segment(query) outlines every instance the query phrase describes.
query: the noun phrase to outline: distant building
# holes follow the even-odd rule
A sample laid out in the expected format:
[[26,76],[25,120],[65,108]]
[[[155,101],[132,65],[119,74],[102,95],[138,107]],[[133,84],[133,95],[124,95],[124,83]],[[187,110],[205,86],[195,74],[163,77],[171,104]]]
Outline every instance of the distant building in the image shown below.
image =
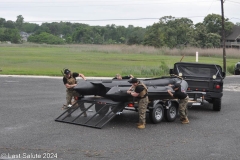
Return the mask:
[[236,26],[236,24],[233,28],[232,33],[228,36],[227,36],[225,40],[226,40],[225,42],[225,46],[228,48],[233,48],[234,46],[234,48],[238,47],[240,50],[240,26]]
[[20,32],[21,40],[27,42],[28,37],[33,33],[28,33],[20,31],[22,32]]

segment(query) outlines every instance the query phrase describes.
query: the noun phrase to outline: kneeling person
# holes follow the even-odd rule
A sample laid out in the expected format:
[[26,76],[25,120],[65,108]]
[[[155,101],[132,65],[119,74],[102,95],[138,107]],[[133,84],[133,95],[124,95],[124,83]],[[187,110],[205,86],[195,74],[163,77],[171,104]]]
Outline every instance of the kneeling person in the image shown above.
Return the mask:
[[173,93],[175,94],[171,93],[171,90],[168,90],[169,95],[175,98],[178,98],[179,100],[179,109],[180,119],[182,123],[183,124],[187,124],[189,123],[188,116],[187,118],[188,114],[187,106],[189,99],[188,95],[184,92],[181,91],[181,85],[178,83],[177,83],[173,86],[172,87],[175,92]]

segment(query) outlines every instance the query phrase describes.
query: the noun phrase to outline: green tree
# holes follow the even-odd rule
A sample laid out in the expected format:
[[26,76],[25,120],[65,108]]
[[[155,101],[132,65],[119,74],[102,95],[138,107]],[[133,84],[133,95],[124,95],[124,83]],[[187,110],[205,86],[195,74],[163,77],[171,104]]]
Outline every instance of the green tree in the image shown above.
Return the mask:
[[22,26],[24,22],[24,19],[22,15],[18,15],[17,18],[16,22],[16,26],[19,30],[20,32],[22,30]]
[[67,36],[71,35],[73,31],[72,26],[70,22],[65,22],[67,23],[63,22],[60,22],[60,33],[63,34],[66,39],[65,35],[66,36]]
[[93,39],[93,43],[96,44],[103,44],[104,42],[102,36],[103,38],[102,33],[102,28],[104,27],[97,26],[93,26],[89,28],[92,30],[93,34],[91,35]]
[[[230,22],[225,22],[224,24],[225,32],[225,36],[227,36],[231,34],[232,32],[233,26],[234,28],[234,23]],[[222,36],[222,35],[221,34],[221,36]]]
[[59,23],[55,22],[51,22],[53,23],[43,23],[40,28],[40,32],[46,32],[51,34],[57,36],[61,34],[60,28],[59,25],[60,27]]
[[158,48],[164,46],[165,46],[164,37],[164,32],[161,30],[160,25],[159,23],[154,23],[154,24],[146,29],[146,34],[145,32],[144,40],[143,44],[146,45],[153,46]]
[[[105,42],[112,44],[116,43],[118,39],[117,30],[117,28],[115,24],[110,24],[112,25],[107,25],[105,26],[106,30],[104,31],[106,31],[104,35],[105,40],[106,40]],[[120,40],[120,37],[119,38]]]
[[[216,33],[220,35],[221,37],[222,35],[222,16],[217,14],[211,14],[207,15],[204,19],[203,23],[206,27],[208,33]],[[232,31],[232,29],[234,25],[232,22],[229,22],[229,19],[224,19],[224,25],[226,36],[230,34]]]
[[5,24],[4,22],[4,27],[10,29],[14,29],[15,27],[15,22],[11,21],[12,20],[8,20],[8,22],[7,20]]
[[72,44],[72,36],[68,35],[66,35],[65,38],[66,43],[70,44],[71,42]]
[[136,44],[143,44],[145,32],[145,31],[146,30],[141,27],[135,27],[131,33],[128,38],[127,44],[131,45]]
[[0,18],[0,28],[3,27],[6,22],[7,21],[3,18]]
[[4,28],[1,28],[0,26],[0,41],[4,41]]
[[126,39],[127,35],[126,36],[127,30],[128,29],[124,26],[117,26],[116,31],[117,29],[117,42],[125,44],[126,43]]
[[159,23],[155,24],[149,28],[148,28],[145,36],[144,43],[146,45],[154,45],[152,46],[157,47],[166,46],[172,48],[185,44],[188,40],[190,35],[189,32],[193,31],[193,23],[190,19],[184,18],[177,19],[174,17],[170,16],[166,16],[161,18],[160,17]]
[[42,32],[51,33],[50,29],[44,24],[46,23],[42,24],[36,31],[35,34],[41,34]]
[[92,31],[90,27],[88,26],[80,26],[73,34],[73,41],[76,43],[90,44],[94,43],[94,36]]
[[206,37],[205,47],[206,46],[208,48],[213,48],[220,47],[220,44],[221,36],[215,33],[208,33]]
[[198,47],[205,47],[206,43],[205,44],[207,37],[207,31],[206,26],[202,23],[198,23],[195,25],[195,29],[191,35],[192,35],[192,37],[189,42],[191,46]]
[[5,41],[10,41],[12,43],[20,43],[21,41],[21,39],[18,29],[5,29],[3,34],[1,36],[2,40]]
[[195,29],[191,35],[190,41],[189,42],[191,46],[205,48],[213,48],[220,47],[220,43],[221,37],[218,33],[210,33],[207,31],[207,27],[202,23],[198,23],[195,25]]
[[38,24],[30,23],[23,23],[22,27],[22,31],[29,33],[34,33],[35,32],[39,29],[39,25]]

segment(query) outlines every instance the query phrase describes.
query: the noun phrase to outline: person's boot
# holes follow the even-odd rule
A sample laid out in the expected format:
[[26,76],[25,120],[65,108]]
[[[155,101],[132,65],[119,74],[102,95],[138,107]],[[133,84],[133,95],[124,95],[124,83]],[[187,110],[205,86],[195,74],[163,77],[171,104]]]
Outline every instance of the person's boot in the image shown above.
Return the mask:
[[145,128],[145,124],[143,123],[142,123],[136,127],[140,128],[138,129],[144,129]]
[[182,124],[189,124],[189,121],[187,117],[182,121]]
[[78,107],[78,104],[76,100],[75,99],[72,103],[72,106],[77,107]]
[[181,121],[185,120],[186,119],[181,117],[180,120]]
[[84,117],[87,117],[87,113],[85,112],[83,113]]
[[66,104],[63,104],[62,110],[63,109],[67,109],[68,108]]
[[[142,125],[142,123],[137,123],[137,127],[138,126]],[[146,124],[145,122],[144,125]]]

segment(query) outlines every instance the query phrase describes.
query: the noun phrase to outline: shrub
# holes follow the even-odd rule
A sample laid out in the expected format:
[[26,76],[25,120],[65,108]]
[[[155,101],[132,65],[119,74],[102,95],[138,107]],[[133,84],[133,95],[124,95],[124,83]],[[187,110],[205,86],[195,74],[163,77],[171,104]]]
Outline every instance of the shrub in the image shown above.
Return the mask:
[[227,72],[231,74],[234,74],[235,65],[230,65],[232,66],[227,66]]
[[136,76],[145,77],[159,77],[169,75],[169,68],[166,64],[165,62],[161,61],[161,65],[158,67],[148,67],[144,66],[133,68],[127,68],[122,71],[122,75],[127,75],[132,74],[135,78]]
[[28,39],[29,42],[39,43],[44,44],[42,43],[51,44],[64,44],[64,40],[59,37],[53,35],[45,32],[40,33],[42,34],[35,35],[37,34],[29,36]]

